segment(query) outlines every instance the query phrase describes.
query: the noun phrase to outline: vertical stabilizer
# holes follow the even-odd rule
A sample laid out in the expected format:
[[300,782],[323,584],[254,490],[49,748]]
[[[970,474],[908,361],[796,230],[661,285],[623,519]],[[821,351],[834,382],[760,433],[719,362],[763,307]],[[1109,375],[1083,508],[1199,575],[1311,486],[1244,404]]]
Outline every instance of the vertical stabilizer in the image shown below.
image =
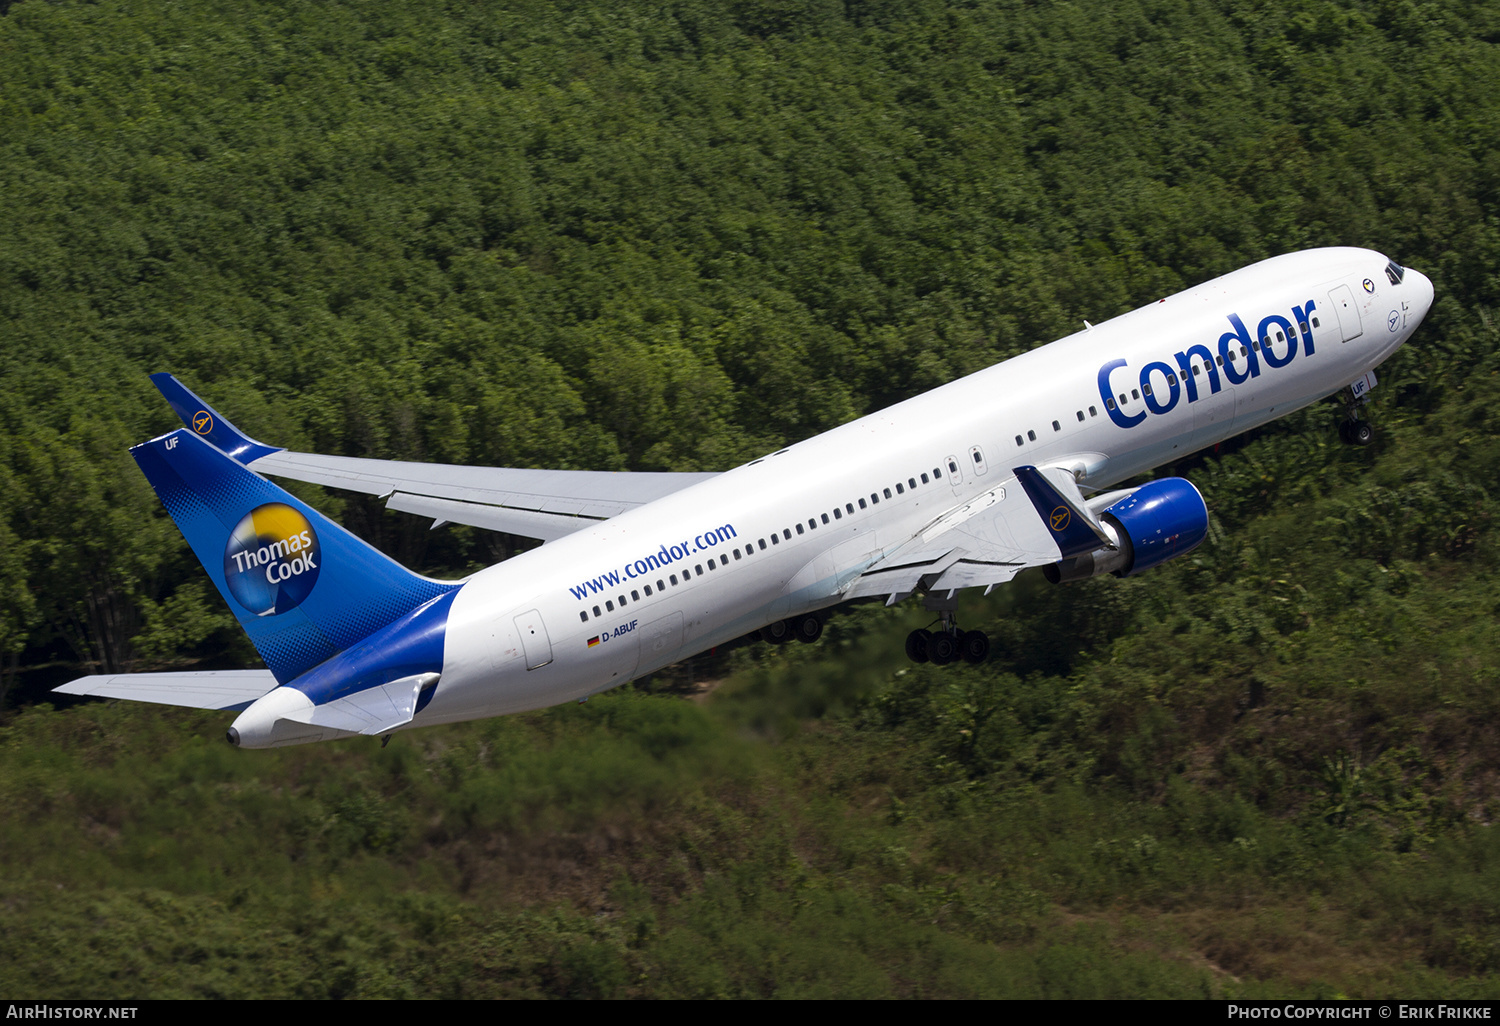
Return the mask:
[[190,431],[181,429],[132,448],[131,453],[276,679],[284,684],[457,586],[416,575]]

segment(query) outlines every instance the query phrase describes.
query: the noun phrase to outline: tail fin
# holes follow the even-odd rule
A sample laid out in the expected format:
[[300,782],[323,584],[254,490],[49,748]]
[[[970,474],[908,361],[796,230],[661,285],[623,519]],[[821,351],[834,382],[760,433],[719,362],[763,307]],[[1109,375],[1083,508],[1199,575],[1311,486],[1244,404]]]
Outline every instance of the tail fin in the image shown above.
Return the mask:
[[414,574],[274,484],[252,472],[190,430],[180,429],[132,448],[130,452],[277,680],[284,684],[438,596],[459,587]]
[[169,373],[160,372],[151,375],[152,381],[186,426],[197,435],[204,438],[242,464],[248,464],[263,456],[284,450],[251,439]]

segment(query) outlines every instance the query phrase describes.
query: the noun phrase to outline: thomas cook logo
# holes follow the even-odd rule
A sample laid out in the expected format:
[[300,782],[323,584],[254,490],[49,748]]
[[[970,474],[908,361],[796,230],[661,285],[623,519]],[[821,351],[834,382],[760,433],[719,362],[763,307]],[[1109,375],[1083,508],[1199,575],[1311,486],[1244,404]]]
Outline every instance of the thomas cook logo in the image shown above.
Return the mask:
[[1060,532],[1064,530],[1068,527],[1071,517],[1070,510],[1065,506],[1059,506],[1052,511],[1049,518],[1051,529],[1055,532]]
[[246,609],[260,617],[285,612],[301,604],[310,593],[318,578],[321,555],[317,536],[308,520],[297,509],[282,503],[267,503],[256,508],[242,518],[231,534],[224,554],[224,575],[230,593]]
[[211,414],[204,410],[199,410],[193,414],[192,421],[193,430],[200,435],[205,435],[209,433],[213,430],[214,423]]

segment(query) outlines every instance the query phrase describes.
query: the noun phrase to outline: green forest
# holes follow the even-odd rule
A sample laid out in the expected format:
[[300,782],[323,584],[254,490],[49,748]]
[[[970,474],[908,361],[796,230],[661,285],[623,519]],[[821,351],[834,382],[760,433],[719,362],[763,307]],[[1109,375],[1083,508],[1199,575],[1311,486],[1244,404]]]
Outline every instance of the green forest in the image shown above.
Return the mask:
[[[0,866],[0,995],[42,997],[1490,997],[1500,992],[1500,102],[1500,3],[1463,0],[747,0],[151,3],[0,0]],[[983,666],[911,665],[903,636],[929,618],[917,602],[841,609],[816,646],[742,645],[574,705],[488,721],[275,751],[235,751],[222,740],[230,715],[50,695],[83,673],[260,665],[126,450],[177,424],[146,375],[169,370],[258,439],[318,453],[498,466],[698,471],[728,468],[1259,259],[1325,244],[1373,247],[1433,278],[1438,299],[1415,339],[1378,372],[1372,447],[1340,445],[1331,401],[1160,470],[1195,482],[1213,514],[1209,540],[1189,556],[1137,577],[1051,587],[1034,571],[962,609],[995,645]],[[377,502],[298,485],[298,494],[416,570],[461,576],[532,543],[385,511]]]

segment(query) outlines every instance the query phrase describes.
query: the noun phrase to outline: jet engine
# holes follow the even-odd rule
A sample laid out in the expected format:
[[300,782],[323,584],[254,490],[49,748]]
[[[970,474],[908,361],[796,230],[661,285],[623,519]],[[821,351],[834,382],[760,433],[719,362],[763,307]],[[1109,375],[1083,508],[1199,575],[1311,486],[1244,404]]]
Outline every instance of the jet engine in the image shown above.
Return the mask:
[[1198,546],[1207,535],[1208,517],[1206,505],[1201,495],[1191,483],[1182,478],[1166,478],[1150,482],[1114,501],[1099,513],[1099,519],[1117,547],[1104,547],[1048,565],[1043,570],[1045,578],[1053,584],[1086,579],[1106,573],[1122,577],[1133,575],[1185,554]]

